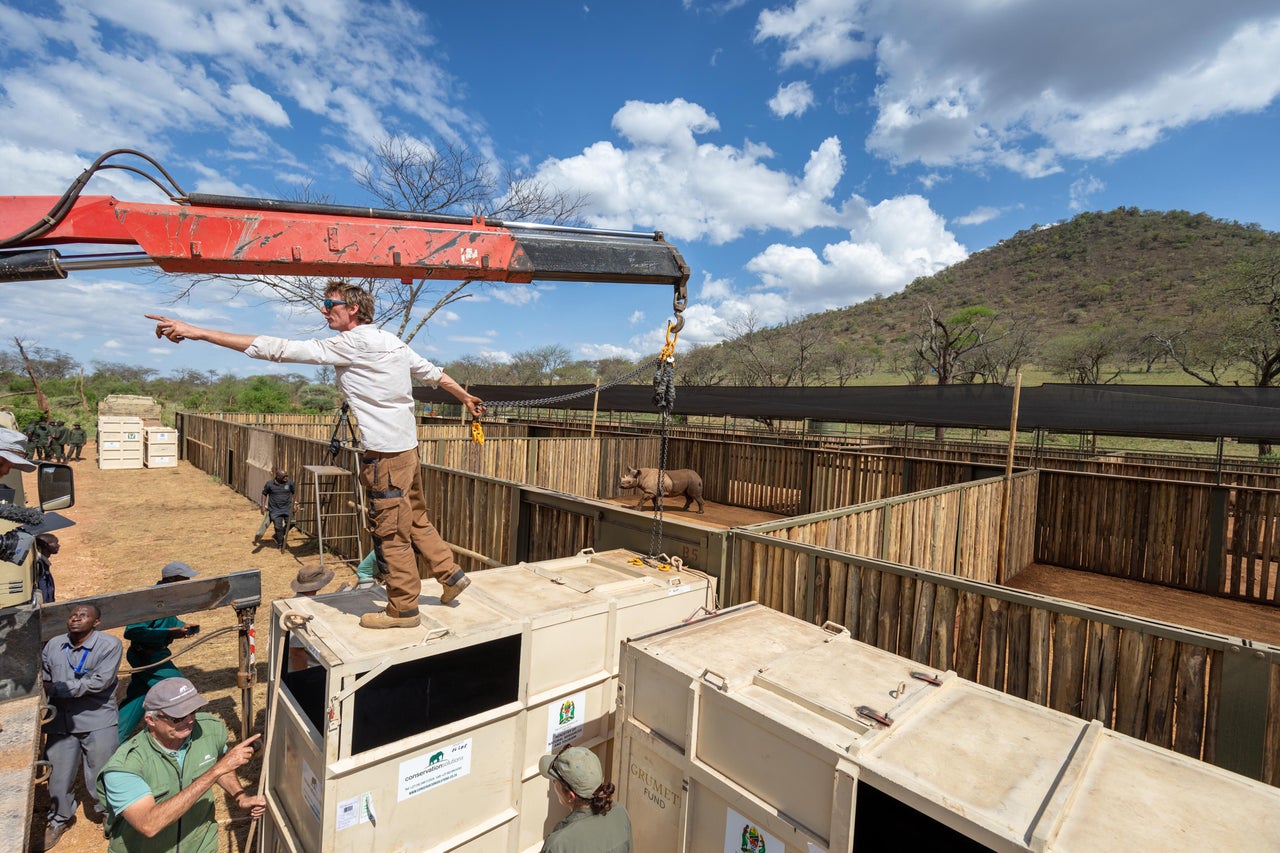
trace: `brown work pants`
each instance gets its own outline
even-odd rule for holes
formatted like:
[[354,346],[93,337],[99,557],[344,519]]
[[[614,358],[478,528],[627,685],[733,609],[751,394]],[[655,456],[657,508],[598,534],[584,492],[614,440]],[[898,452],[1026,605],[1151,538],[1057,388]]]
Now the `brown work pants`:
[[421,469],[416,448],[397,453],[366,451],[362,454],[360,477],[368,500],[370,528],[380,544],[381,560],[387,573],[388,615],[401,617],[417,615],[422,576],[419,571],[419,556],[425,562],[433,576],[443,584],[456,582],[461,571],[454,561],[451,550],[427,517],[427,508],[422,486]]

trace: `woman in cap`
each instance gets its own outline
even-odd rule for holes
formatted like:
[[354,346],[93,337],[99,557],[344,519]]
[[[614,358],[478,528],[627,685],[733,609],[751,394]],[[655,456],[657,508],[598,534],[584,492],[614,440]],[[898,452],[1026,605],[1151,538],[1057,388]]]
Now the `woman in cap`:
[[553,789],[560,803],[570,808],[569,814],[560,821],[544,841],[543,853],[629,853],[632,849],[632,833],[629,818],[624,807],[613,802],[615,787],[612,783],[605,783],[600,761],[591,750],[581,747],[564,747],[557,753],[542,756],[539,764],[541,775],[551,780]]

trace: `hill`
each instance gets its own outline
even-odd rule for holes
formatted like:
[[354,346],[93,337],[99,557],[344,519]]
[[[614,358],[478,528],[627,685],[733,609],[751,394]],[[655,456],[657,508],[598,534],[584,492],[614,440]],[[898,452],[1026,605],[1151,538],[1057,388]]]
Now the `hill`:
[[[1280,251],[1280,235],[1257,227],[1181,211],[1159,212],[1122,208],[1107,212],[1087,212],[1065,222],[1027,229],[934,275],[915,280],[900,293],[809,316],[785,326],[754,330],[696,355],[688,381],[736,381],[754,366],[808,359],[819,362],[804,378],[806,384],[829,384],[843,371],[879,372],[905,370],[930,308],[939,319],[979,305],[993,311],[993,329],[1019,331],[1027,350],[1025,362],[1044,366],[1053,359],[1064,338],[1087,331],[1136,343],[1149,334],[1190,328],[1209,289],[1219,286],[1242,259]],[[766,382],[759,372],[752,384],[801,384],[778,375]],[[842,359],[861,362],[851,366],[841,364]],[[1141,358],[1137,353],[1124,353],[1123,358]]]

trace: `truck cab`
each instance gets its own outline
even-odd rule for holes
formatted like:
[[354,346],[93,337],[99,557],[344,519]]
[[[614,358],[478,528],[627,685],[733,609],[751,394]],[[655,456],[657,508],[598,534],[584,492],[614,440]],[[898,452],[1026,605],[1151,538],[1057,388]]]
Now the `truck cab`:
[[[34,573],[35,548],[33,539],[40,533],[67,526],[71,523],[57,515],[41,517],[41,513],[70,508],[75,503],[73,474],[70,466],[62,463],[40,462],[35,473],[38,497],[37,513],[27,506],[22,472],[15,469],[0,479],[0,609],[35,602],[36,592]],[[12,412],[0,412],[0,426],[18,430]]]

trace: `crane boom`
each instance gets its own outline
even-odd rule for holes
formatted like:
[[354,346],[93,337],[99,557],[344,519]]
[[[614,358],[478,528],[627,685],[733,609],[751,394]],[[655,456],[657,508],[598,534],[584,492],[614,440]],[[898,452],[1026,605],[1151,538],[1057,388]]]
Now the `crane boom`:
[[[79,196],[64,217],[38,235],[4,244],[11,251],[0,255],[0,281],[64,278],[67,269],[93,267],[93,260],[73,266],[48,246],[79,244],[133,246],[139,264],[152,263],[166,272],[503,281],[517,283],[539,280],[671,284],[682,298],[690,271],[679,253],[658,231],[650,234],[497,222],[479,217],[423,216],[396,211],[193,194],[181,204],[134,203],[107,196]],[[51,196],[0,196],[0,235],[16,234],[45,217],[59,199]],[[104,255],[100,266],[130,265],[110,261],[118,255]]]

